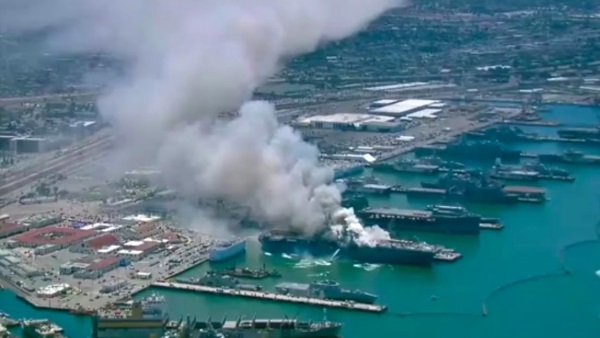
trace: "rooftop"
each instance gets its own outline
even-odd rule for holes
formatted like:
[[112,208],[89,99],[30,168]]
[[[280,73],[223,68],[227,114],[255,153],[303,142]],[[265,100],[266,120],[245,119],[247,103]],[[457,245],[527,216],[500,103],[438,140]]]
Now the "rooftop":
[[309,117],[301,118],[298,122],[306,124],[315,123],[341,123],[350,124],[373,123],[378,123],[391,122],[395,119],[393,117],[368,114],[339,113],[334,114],[326,115],[314,115]]
[[95,238],[88,241],[87,240],[87,245],[92,248],[97,250],[102,248],[105,247],[115,245],[119,243],[119,240],[113,235],[109,234],[105,234]]
[[440,103],[440,100],[429,100],[411,99],[401,101],[393,104],[371,110],[371,112],[376,113],[381,113],[390,114],[401,115],[419,108],[423,108],[428,106],[432,104]]
[[88,270],[100,270],[110,266],[118,263],[120,258],[116,257],[108,257],[106,258],[93,263],[88,266],[87,267]]
[[138,215],[133,215],[127,216],[123,218],[124,221],[143,222],[150,222],[157,221],[161,219],[161,217],[142,214],[136,214]]
[[62,245],[74,243],[94,235],[96,231],[90,230],[82,230],[64,227],[45,227],[47,228],[34,229],[15,237],[16,240],[22,243],[41,245],[46,244]]
[[406,117],[411,118],[428,118],[432,119],[437,118],[437,113],[441,112],[441,109],[436,109],[426,108],[410,114],[406,115]]
[[146,241],[148,242],[143,242],[145,243],[135,248],[136,250],[146,252],[144,251],[149,251],[156,248],[160,246],[161,244],[160,242],[150,241]]

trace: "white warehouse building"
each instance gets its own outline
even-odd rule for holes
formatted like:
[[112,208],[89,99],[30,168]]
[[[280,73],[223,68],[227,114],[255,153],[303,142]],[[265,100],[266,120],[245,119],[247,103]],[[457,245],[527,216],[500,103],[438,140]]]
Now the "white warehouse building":
[[388,105],[370,110],[370,112],[376,114],[381,115],[392,116],[398,118],[406,115],[412,113],[416,112],[425,108],[433,106],[438,108],[442,105],[441,101],[437,100],[408,99]]
[[401,123],[397,122],[395,117],[379,115],[367,114],[341,113],[335,113],[337,114],[325,115],[317,115],[306,117],[301,117],[294,125],[301,127],[309,127],[323,129],[348,130],[377,131],[381,132],[394,131],[401,127]]

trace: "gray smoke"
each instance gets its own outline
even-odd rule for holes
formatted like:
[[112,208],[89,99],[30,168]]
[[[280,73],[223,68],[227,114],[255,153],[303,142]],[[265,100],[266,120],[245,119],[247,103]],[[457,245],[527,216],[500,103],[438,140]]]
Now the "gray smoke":
[[[0,21],[5,29],[24,32],[44,29],[51,32],[47,47],[57,52],[103,52],[120,57],[131,64],[129,76],[118,83],[99,102],[101,111],[126,139],[132,165],[154,159],[171,185],[184,195],[226,199],[247,205],[255,215],[270,223],[315,231],[324,225],[328,216],[340,208],[340,191],[331,184],[332,170],[318,166],[317,149],[305,143],[291,128],[277,124],[273,105],[263,102],[247,102],[257,86],[276,73],[284,59],[314,50],[321,44],[350,36],[387,10],[402,5],[404,0],[137,0],[116,1],[96,0],[0,0]],[[240,109],[240,117],[228,123],[213,122],[217,114]]]

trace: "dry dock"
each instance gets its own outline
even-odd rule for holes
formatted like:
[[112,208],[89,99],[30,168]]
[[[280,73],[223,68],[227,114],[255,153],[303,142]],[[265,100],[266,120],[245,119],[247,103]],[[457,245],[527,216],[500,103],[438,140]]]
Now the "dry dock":
[[254,298],[254,299],[312,305],[322,307],[328,307],[376,313],[382,313],[387,310],[387,306],[379,305],[367,304],[339,301],[305,297],[298,297],[273,293],[255,291],[251,291],[212,287],[197,285],[191,285],[179,283],[156,282],[151,285],[155,287],[189,291],[201,293],[206,293],[236,297]]

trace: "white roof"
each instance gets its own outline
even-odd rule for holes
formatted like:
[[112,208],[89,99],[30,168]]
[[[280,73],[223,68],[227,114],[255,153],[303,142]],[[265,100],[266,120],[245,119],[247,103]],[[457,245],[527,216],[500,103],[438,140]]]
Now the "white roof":
[[303,118],[298,122],[302,123],[307,124],[318,122],[325,123],[335,123],[356,124],[374,122],[389,122],[395,119],[393,117],[368,114],[337,113],[336,114],[326,115],[316,115],[304,118]]
[[415,137],[414,136],[402,135],[398,137],[397,136],[396,140],[401,141],[411,141],[415,139]]
[[118,245],[112,245],[105,248],[98,250],[98,253],[102,254],[109,253],[113,251],[117,250],[122,247]]
[[390,99],[382,99],[373,102],[370,104],[377,105],[386,105],[394,103],[400,100]]
[[433,119],[438,117],[434,114],[436,114],[440,112],[442,110],[438,109],[424,109],[407,115],[407,117],[412,118],[426,118]]
[[389,85],[373,87],[365,88],[365,90],[370,91],[381,91],[397,89],[413,87],[426,85],[429,83],[425,82],[413,82],[411,83],[405,83]]
[[127,255],[139,255],[143,254],[143,251],[137,250],[121,250],[117,252],[118,254]]
[[105,233],[113,232],[123,227],[119,225],[114,225],[116,226],[111,226],[100,230],[98,231]]
[[138,274],[135,275],[142,276],[151,276],[151,273],[149,272],[140,272],[142,271],[136,273]]
[[127,221],[142,222],[148,222],[157,221],[161,219],[161,217],[157,216],[153,216],[141,214],[137,214],[139,215],[132,215],[124,217],[123,220]]
[[90,224],[85,226],[80,229],[83,230],[100,230],[106,228],[112,227],[113,226],[112,224],[104,223],[93,223],[95,224]]
[[432,104],[441,102],[438,100],[427,100],[413,99],[409,99],[379,108],[371,110],[371,112],[375,113],[379,113],[396,114],[400,115],[413,110],[420,108],[426,107]]
[[129,241],[123,244],[125,246],[132,247],[136,247],[141,245],[145,243],[142,241]]

